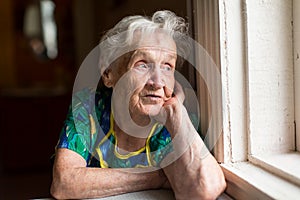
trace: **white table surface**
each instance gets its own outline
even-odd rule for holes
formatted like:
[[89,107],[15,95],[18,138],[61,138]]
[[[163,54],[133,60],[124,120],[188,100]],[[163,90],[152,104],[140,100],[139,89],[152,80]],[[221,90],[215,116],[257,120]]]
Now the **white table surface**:
[[146,200],[175,200],[173,192],[170,190],[145,190],[147,191],[142,191],[130,193],[114,196],[102,198],[98,198],[98,200],[141,200],[139,199]]
[[[124,194],[115,196],[100,198],[92,199],[95,200],[142,200],[175,200],[173,192],[170,190],[147,190],[145,191],[141,191],[137,192],[129,193]],[[224,193],[219,197],[218,196],[217,200],[233,200],[229,196]],[[51,198],[44,198],[42,199],[38,199],[41,200],[54,200]]]

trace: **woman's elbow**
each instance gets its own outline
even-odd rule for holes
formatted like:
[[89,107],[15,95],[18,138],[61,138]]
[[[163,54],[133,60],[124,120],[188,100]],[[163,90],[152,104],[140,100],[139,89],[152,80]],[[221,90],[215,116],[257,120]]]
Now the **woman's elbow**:
[[200,186],[202,191],[205,198],[200,198],[203,199],[215,199],[225,190],[227,185],[226,183],[224,174],[221,168],[217,162],[211,156],[211,159],[207,160],[207,162],[203,169],[200,172],[199,182],[200,182],[199,186]]
[[199,199],[217,199],[217,197],[221,195],[224,191],[225,190],[227,185],[224,177],[220,177],[220,179],[216,180],[215,180],[213,184],[206,184],[202,189],[201,198]]
[[55,171],[57,172],[53,172],[52,185],[51,183],[50,194],[56,199],[69,199],[75,194],[71,195],[72,193],[71,187],[72,188],[71,184],[72,184],[68,177],[69,177],[67,173],[63,171]]
[[62,194],[62,190],[61,192],[59,184],[55,183],[55,181],[53,180],[51,185],[50,192],[51,196],[55,198],[56,199],[62,199],[64,198]]
[[63,189],[65,184],[61,179],[56,176],[58,175],[53,175],[52,184],[51,183],[50,194],[56,199],[66,199],[66,197],[64,193],[67,191],[63,192]]

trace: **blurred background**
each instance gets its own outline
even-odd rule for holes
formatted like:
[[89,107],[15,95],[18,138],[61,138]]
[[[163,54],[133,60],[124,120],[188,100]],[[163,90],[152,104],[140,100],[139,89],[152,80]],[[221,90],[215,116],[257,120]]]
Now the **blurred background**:
[[134,14],[151,15],[155,10],[168,9],[183,17],[187,17],[187,0],[150,0],[146,1],[136,0],[107,0],[103,1],[97,0],[65,0],[61,1],[55,0],[0,0],[0,7],[0,137],[0,199],[25,199],[50,197],[49,190],[51,179],[51,165],[50,158],[53,154],[56,143],[71,100],[71,95],[74,78],[83,60],[93,48],[97,46],[103,33],[125,16]]

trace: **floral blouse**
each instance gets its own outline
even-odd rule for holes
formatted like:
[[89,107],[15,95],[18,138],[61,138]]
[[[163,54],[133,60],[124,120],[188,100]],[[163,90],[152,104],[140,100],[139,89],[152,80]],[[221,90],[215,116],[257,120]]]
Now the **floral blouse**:
[[136,151],[125,154],[120,154],[117,145],[117,138],[114,132],[113,126],[114,124],[113,116],[111,112],[111,102],[112,90],[107,88],[98,88],[97,90],[85,89],[78,92],[73,95],[72,103],[70,107],[62,130],[60,136],[57,148],[66,148],[76,152],[85,159],[88,167],[115,168],[122,168],[145,167],[151,166],[158,167],[165,156],[172,151],[172,147],[171,136],[165,127],[158,123],[153,126],[146,141],[145,146]]

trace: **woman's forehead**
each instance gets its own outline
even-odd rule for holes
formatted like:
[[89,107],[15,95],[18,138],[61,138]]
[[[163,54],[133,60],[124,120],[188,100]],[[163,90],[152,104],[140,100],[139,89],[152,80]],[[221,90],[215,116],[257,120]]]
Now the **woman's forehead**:
[[158,48],[162,49],[166,51],[175,52],[176,54],[176,44],[172,37],[168,34],[163,32],[156,32],[158,31],[151,33],[137,34],[134,42],[135,44],[135,49],[139,49],[152,48],[152,49],[157,48],[158,50]]
[[176,50],[162,47],[156,47],[150,46],[148,47],[142,47],[135,50],[131,58],[133,59],[137,57],[138,58],[156,58],[158,55],[160,58],[164,58],[170,60],[176,60],[177,57]]

